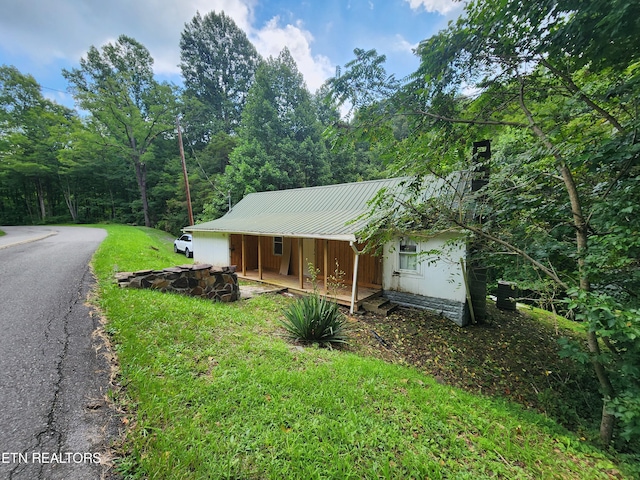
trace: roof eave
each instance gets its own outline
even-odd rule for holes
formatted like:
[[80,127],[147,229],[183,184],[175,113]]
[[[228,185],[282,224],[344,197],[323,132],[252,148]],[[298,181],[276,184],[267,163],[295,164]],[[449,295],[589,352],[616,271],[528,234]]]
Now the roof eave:
[[352,233],[333,234],[313,233],[278,232],[262,232],[247,230],[234,230],[212,229],[200,229],[195,226],[190,226],[182,229],[185,232],[193,233],[194,232],[201,232],[220,233],[259,236],[278,236],[294,238],[307,238],[325,240],[333,240],[351,242],[357,241],[356,235]]

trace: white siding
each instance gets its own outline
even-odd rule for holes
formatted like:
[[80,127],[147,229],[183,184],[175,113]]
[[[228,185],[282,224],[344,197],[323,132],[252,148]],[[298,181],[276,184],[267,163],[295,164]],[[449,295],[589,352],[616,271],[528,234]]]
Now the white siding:
[[194,263],[210,264],[215,267],[224,267],[229,266],[231,262],[230,257],[230,253],[229,234],[223,233],[194,231],[192,236],[194,255]]
[[429,239],[417,240],[418,252],[441,251],[440,255],[430,254],[419,257],[416,271],[400,270],[399,240],[385,244],[383,266],[383,289],[428,297],[439,298],[464,303],[466,299],[466,292],[460,258],[466,258],[466,248],[464,242],[451,242],[455,237],[446,234]]

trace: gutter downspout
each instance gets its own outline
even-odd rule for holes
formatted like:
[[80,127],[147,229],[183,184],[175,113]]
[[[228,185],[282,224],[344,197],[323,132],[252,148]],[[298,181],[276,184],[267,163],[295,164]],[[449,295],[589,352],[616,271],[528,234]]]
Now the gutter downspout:
[[358,271],[359,257],[362,252],[358,251],[357,247],[355,245],[354,241],[350,241],[350,246],[355,253],[354,270],[353,274],[352,291],[352,295],[350,309],[350,314],[354,313],[355,304],[357,300],[357,289]]

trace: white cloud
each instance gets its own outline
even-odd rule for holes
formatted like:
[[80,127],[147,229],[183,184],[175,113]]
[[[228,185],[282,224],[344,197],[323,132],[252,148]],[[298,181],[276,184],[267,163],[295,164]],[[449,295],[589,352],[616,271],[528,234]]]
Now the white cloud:
[[8,2],[3,7],[0,19],[0,46],[14,55],[25,55],[40,63],[49,63],[62,59],[74,63],[93,46],[99,47],[123,34],[133,37],[149,49],[156,62],[157,73],[178,73],[179,39],[185,23],[190,21],[198,10],[204,15],[212,10],[223,11],[232,17],[242,29],[250,26],[253,0],[188,0],[177,2],[170,0],[111,0],[107,2],[87,2],[83,0],[59,0],[55,2],[44,2],[40,0],[26,0],[19,2]]
[[394,41],[392,45],[392,50],[394,51],[413,54],[414,49],[418,47],[418,43],[413,44],[408,41],[401,35],[397,34]]
[[455,2],[452,0],[404,0],[410,5],[411,9],[416,10],[423,8],[428,12],[437,12],[444,15],[456,9],[460,6],[460,2]]
[[[185,24],[191,21],[198,11],[203,16],[212,11],[221,12],[232,18],[239,27],[246,32],[251,28],[254,0],[192,0],[177,2],[169,0],[156,1],[150,0],[137,0],[136,4],[141,11],[139,19],[157,7],[158,2],[163,4],[159,11],[152,14],[149,22],[145,22],[141,34],[145,36],[138,39],[149,49],[155,61],[155,72],[162,74],[179,74],[180,70],[178,66],[180,59],[179,40]],[[128,0],[116,0],[127,5],[133,4]]]
[[239,28],[245,31],[262,56],[276,55],[287,45],[312,91],[334,72],[329,58],[319,55],[313,55],[311,50],[312,36],[301,24],[280,26],[277,17],[263,26],[255,26],[254,9],[258,0],[173,0],[113,0],[101,2],[88,2],[84,0],[58,0],[54,3],[40,0],[23,0],[19,2],[4,2],[0,19],[0,48],[16,58],[28,58],[41,69],[60,63],[76,66],[80,58],[86,54],[90,46],[100,47],[124,34],[133,37],[147,48],[154,59],[154,70],[157,74],[169,77],[177,77],[180,73],[179,65],[180,59],[179,42],[185,23],[190,22],[198,10],[203,16],[211,11],[224,12],[235,21]]
[[265,58],[270,56],[277,57],[284,47],[288,48],[297,65],[299,70],[303,75],[308,87],[312,92],[321,86],[323,82],[333,74],[335,68],[327,57],[320,55],[313,55],[311,51],[311,45],[313,38],[309,31],[304,29],[300,21],[297,25],[287,24],[282,28],[279,17],[273,17],[263,28],[251,32],[252,41],[258,50]]

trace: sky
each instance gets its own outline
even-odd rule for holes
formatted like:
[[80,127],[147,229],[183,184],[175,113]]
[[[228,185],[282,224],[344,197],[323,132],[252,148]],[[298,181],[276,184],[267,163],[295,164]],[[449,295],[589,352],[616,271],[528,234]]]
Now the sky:
[[224,12],[242,29],[263,57],[276,57],[285,46],[289,48],[310,91],[314,92],[326,80],[335,75],[337,66],[342,66],[354,58],[354,48],[373,49],[386,56],[387,72],[401,78],[415,71],[419,62],[412,50],[422,40],[429,38],[462,12],[462,2],[454,0],[20,0],[0,0],[0,65],[14,65],[21,73],[32,75],[41,86],[43,95],[63,105],[74,107],[73,100],[66,91],[68,85],[61,73],[63,69],[76,68],[91,46],[99,47],[115,41],[122,33],[145,45],[154,59],[154,72],[158,80],[181,85],[179,40],[181,33],[197,12],[203,16],[211,11]]

